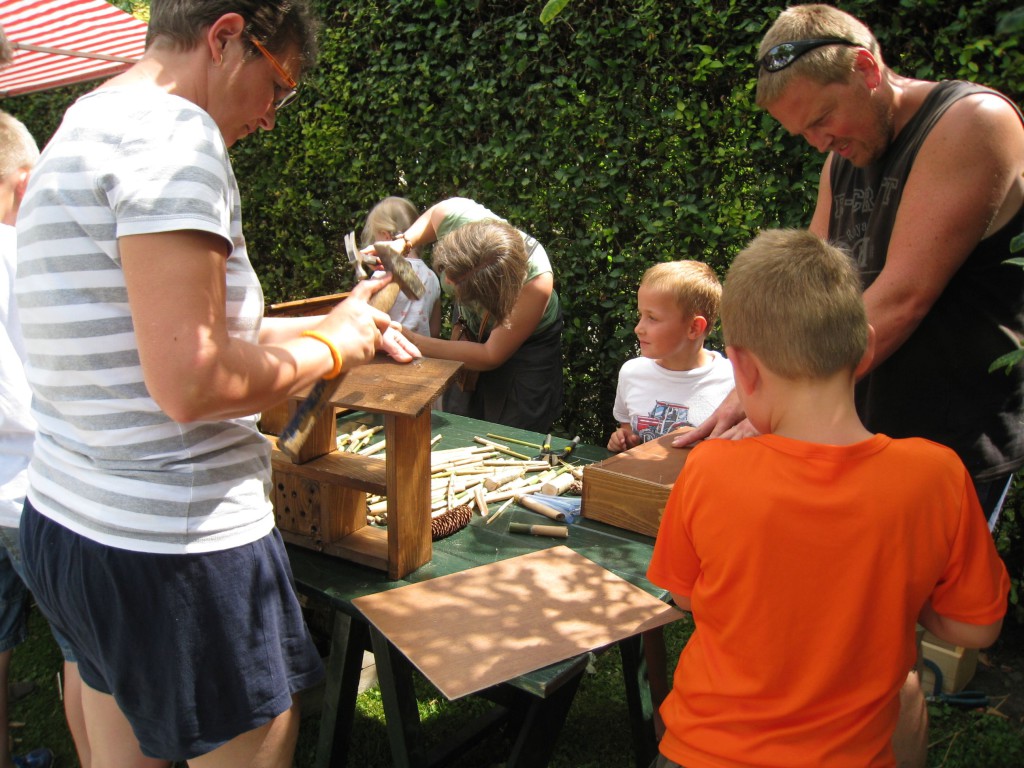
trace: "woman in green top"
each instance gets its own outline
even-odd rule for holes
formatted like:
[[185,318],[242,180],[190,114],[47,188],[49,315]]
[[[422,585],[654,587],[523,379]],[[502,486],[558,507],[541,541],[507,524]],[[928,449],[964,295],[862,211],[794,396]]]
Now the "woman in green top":
[[562,365],[561,352],[562,314],[550,262],[544,248],[532,237],[516,229],[482,205],[465,198],[449,198],[430,207],[398,238],[404,251],[436,242],[431,261],[440,278],[442,290],[453,299],[455,322],[468,332],[458,341],[405,333],[426,356],[463,362],[467,371],[480,373],[472,391],[450,392],[445,402],[446,410],[509,426],[546,433],[562,414]]

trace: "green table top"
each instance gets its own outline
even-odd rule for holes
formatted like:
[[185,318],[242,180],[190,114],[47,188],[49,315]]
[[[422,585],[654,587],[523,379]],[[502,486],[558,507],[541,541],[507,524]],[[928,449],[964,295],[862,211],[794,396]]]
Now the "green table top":
[[[645,574],[655,540],[647,536],[581,518],[571,526],[567,540],[509,533],[509,523],[551,524],[550,520],[513,503],[494,523],[486,524],[488,519],[475,514],[467,528],[434,543],[432,560],[399,580],[391,580],[384,572],[297,546],[288,546],[293,569],[300,590],[326,598],[336,607],[352,613],[351,601],[360,596],[372,594],[554,546],[565,545],[626,580],[661,598],[667,597],[667,593],[646,580]],[[543,435],[436,411],[432,415],[432,434],[443,436],[434,449],[441,450],[473,444],[473,437],[497,434],[539,444]],[[605,449],[581,444],[573,453],[572,463],[581,464],[602,459],[610,455]],[[376,418],[365,413],[340,421],[340,429],[347,432],[353,420],[368,424]],[[555,437],[552,448],[560,451],[569,441]],[[508,443],[516,451],[532,453],[534,449]],[[493,513],[500,504],[492,503],[489,510]]]
[[[384,572],[295,545],[287,547],[298,590],[354,617],[362,617],[351,601],[361,596],[373,594],[546,548],[564,545],[660,599],[668,600],[669,593],[646,580],[645,574],[653,548],[653,538],[582,518],[571,525],[568,539],[560,539],[508,533],[510,523],[552,524],[547,518],[514,504],[490,525],[486,519],[475,513],[468,527],[444,539],[433,542],[432,560],[399,580],[393,580]],[[473,444],[473,437],[498,434],[537,444],[543,441],[543,435],[436,411],[432,415],[432,435],[443,435],[435,449],[440,450]],[[510,681],[519,688],[540,696],[558,686],[566,677],[579,671],[586,657],[570,659]],[[610,455],[605,449],[581,444],[573,453],[572,463],[581,464],[600,460]],[[354,421],[366,424],[378,424],[381,418],[368,414],[346,414],[339,421],[339,431],[350,431]],[[555,437],[551,447],[559,452],[569,441]],[[515,450],[532,455],[535,449],[510,444]],[[492,514],[500,504],[492,503],[489,508]]]

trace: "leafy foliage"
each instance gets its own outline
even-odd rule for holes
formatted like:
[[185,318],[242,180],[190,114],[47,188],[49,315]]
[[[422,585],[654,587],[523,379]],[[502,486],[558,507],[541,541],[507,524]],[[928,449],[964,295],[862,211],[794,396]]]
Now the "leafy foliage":
[[[654,262],[680,258],[702,258],[723,275],[732,257],[760,228],[808,223],[822,159],[753,105],[754,55],[760,37],[783,6],[742,0],[605,3],[589,0],[550,4],[548,24],[539,17],[548,4],[539,0],[364,0],[345,4],[317,0],[323,23],[321,65],[306,79],[300,99],[281,114],[275,130],[239,143],[232,152],[244,199],[247,239],[269,303],[344,290],[352,283],[339,254],[344,233],[361,227],[367,210],[384,195],[406,195],[422,208],[453,194],[472,196],[537,237],[551,254],[566,310],[565,357],[567,390],[562,432],[602,443],[613,426],[611,408],[619,365],[637,352],[632,333],[638,277]],[[1020,0],[953,4],[931,0],[901,0],[898,9],[862,0],[839,4],[871,24],[896,70],[916,77],[974,79],[1016,95],[1024,76],[1019,27],[997,36],[996,23],[1016,9]],[[49,136],[74,92],[61,91],[6,100],[4,107],[22,118],[40,138]]]

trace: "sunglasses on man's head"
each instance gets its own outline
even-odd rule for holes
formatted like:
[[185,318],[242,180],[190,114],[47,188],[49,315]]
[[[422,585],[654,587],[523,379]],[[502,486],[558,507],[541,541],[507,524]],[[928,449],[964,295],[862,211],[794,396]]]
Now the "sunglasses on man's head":
[[859,47],[857,43],[841,38],[829,37],[787,42],[774,46],[758,62],[760,66],[768,72],[777,72],[789,66],[800,57],[812,50],[829,45],[842,45],[854,47]]

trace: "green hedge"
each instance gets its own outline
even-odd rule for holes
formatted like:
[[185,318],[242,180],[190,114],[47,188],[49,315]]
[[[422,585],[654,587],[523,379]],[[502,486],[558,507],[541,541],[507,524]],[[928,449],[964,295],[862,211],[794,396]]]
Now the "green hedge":
[[[300,100],[283,112],[276,130],[240,143],[232,152],[245,203],[246,233],[269,303],[344,290],[352,281],[339,256],[344,232],[361,228],[367,208],[386,194],[405,194],[422,207],[453,194],[474,197],[541,239],[552,257],[566,310],[566,411],[561,431],[601,442],[613,426],[611,409],[618,366],[634,354],[635,290],[642,271],[659,260],[699,257],[723,273],[735,252],[760,228],[807,223],[822,158],[784,132],[752,104],[755,46],[782,6],[739,0],[601,2],[572,0],[549,26],[538,20],[544,2],[416,0],[339,3],[321,0],[323,53],[320,67],[306,80]],[[995,36],[996,21],[1020,1],[961,4],[903,0],[898,10],[867,1],[840,4],[873,26],[892,64],[904,74],[933,78],[966,76],[1011,92],[1024,80],[1024,59],[1016,35]],[[87,87],[6,100],[3,107],[23,118],[38,136],[49,137],[68,101]]]
[[[235,151],[237,173],[243,185],[249,238],[270,300],[297,298],[346,288],[350,279],[337,257],[343,232],[361,227],[366,210],[385,194],[407,195],[422,207],[452,194],[474,197],[541,239],[552,256],[566,308],[566,409],[562,431],[601,442],[613,426],[611,408],[618,367],[635,352],[635,289],[642,271],[659,260],[701,258],[723,273],[734,254],[759,228],[807,223],[822,159],[753,106],[754,50],[780,6],[726,0],[603,2],[574,0],[548,27],[538,21],[543,2],[397,1],[321,5],[325,20],[322,64],[310,79],[296,109],[282,114],[279,127]],[[899,12],[869,1],[843,5],[870,23],[901,73],[925,77],[969,77],[1014,93],[1011,84],[1024,83],[1024,60],[1016,37],[993,38],[996,20],[1015,3],[903,2]]]

